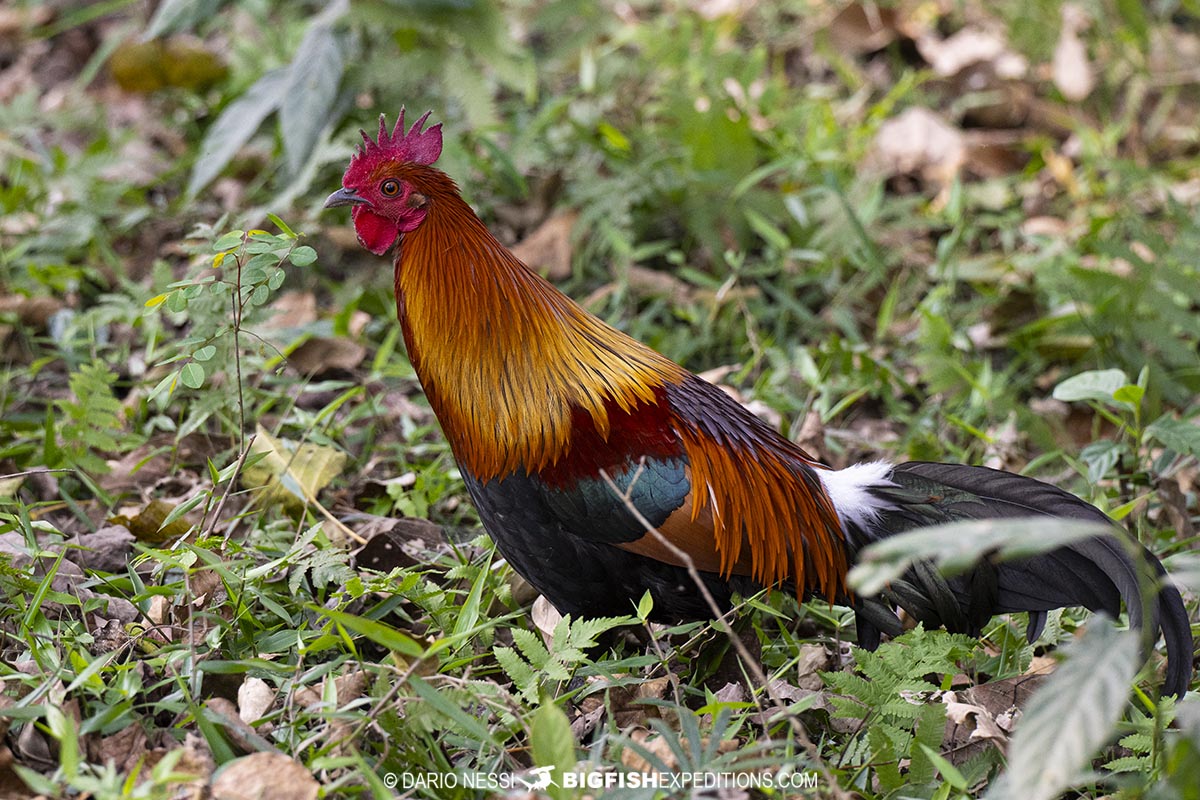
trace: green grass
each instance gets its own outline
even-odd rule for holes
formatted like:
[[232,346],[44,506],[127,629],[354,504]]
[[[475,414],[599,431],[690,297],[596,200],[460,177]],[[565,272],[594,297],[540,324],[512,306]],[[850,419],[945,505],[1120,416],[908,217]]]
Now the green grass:
[[[620,620],[551,620],[486,539],[398,337],[390,266],[349,242],[346,215],[320,212],[362,128],[403,105],[446,124],[444,166],[488,224],[509,243],[523,239],[556,208],[578,211],[563,289],[599,315],[696,372],[712,369],[821,458],[837,466],[874,457],[988,463],[1046,478],[1106,508],[1195,587],[1200,443],[1200,219],[1195,194],[1197,84],[1166,78],[1151,56],[1154,37],[1186,37],[1198,10],[1186,2],[1153,13],[1123,2],[1086,4],[1097,89],[1074,105],[1034,72],[1013,84],[1038,100],[1018,128],[994,128],[975,113],[992,95],[932,73],[903,38],[866,53],[838,46],[822,3],[761,4],[713,19],[676,5],[377,1],[306,16],[293,4],[257,3],[212,13],[200,2],[164,3],[149,21],[127,2],[48,22],[30,11],[20,49],[76,59],[52,87],[31,82],[0,109],[0,717],[11,759],[0,779],[49,796],[174,797],[187,785],[215,785],[248,754],[280,753],[304,767],[289,797],[319,784],[323,796],[466,798],[522,786],[537,766],[551,769],[554,797],[582,797],[564,775],[653,771],[767,775],[821,796],[974,798],[995,791],[1189,796],[1200,742],[1190,702],[1154,701],[1132,643],[1074,610],[1055,615],[1035,647],[1025,643],[1022,619],[997,618],[979,640],[917,630],[871,654],[843,649],[854,628],[849,609],[769,594],[745,599],[733,624],[648,625],[644,606]],[[946,183],[872,171],[880,128],[907,108],[928,108],[1002,139],[1010,168],[994,171],[970,154],[965,171]],[[1004,753],[945,728],[948,692],[988,678],[1017,694],[1032,663],[1075,636],[1072,680]],[[969,3],[936,20],[949,33],[989,14],[1032,64],[1048,63],[1057,40],[1058,4],[1024,3],[997,13]],[[143,79],[165,68],[121,42],[142,31],[194,34],[195,70],[146,96],[114,87],[119,62]],[[670,797],[669,789],[607,786],[603,796]],[[483,775],[484,788],[428,784],[444,775]],[[1038,735],[1058,745],[1041,749],[1065,775],[1029,759]],[[314,62],[324,70],[304,85],[291,80]],[[63,30],[98,45],[72,52]],[[776,782],[751,796],[789,796]]]

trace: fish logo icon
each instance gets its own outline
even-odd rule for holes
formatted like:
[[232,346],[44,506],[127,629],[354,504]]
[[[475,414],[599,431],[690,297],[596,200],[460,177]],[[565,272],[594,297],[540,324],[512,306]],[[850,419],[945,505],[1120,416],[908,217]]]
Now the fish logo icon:
[[551,786],[553,782],[551,775],[553,767],[546,766],[536,768],[530,771],[533,780],[529,780],[519,777],[518,779],[528,790],[535,791],[543,790]]

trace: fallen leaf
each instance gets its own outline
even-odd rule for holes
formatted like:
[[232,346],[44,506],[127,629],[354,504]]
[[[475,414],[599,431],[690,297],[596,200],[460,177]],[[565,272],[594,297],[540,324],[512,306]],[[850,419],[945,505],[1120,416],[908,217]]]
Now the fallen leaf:
[[330,372],[350,372],[359,366],[365,358],[367,351],[364,346],[345,337],[322,337],[314,336],[306,339],[287,355],[288,364],[300,374],[311,377],[320,377]]
[[897,9],[883,6],[873,2],[867,3],[852,2],[841,9],[829,24],[827,30],[831,44],[840,52],[857,56],[882,50],[901,36],[897,26]]
[[796,678],[796,687],[801,690],[816,691],[824,688],[824,682],[821,678],[820,673],[830,669],[830,656],[824,645],[816,644],[804,644],[799,648]]
[[248,675],[238,689],[238,716],[244,723],[251,724],[262,718],[274,703],[276,691],[265,681]]
[[98,572],[123,573],[133,556],[135,536],[131,531],[119,525],[110,525],[101,528],[92,533],[81,535],[68,540],[67,545],[74,545],[66,551],[66,557],[82,567]]
[[1061,10],[1062,25],[1052,60],[1052,78],[1055,85],[1066,100],[1078,102],[1086,98],[1094,89],[1096,81],[1094,71],[1088,57],[1086,48],[1079,36],[1080,32],[1086,28],[1088,21],[1086,11],[1076,3],[1065,3]]
[[[629,732],[627,736],[658,762],[652,762],[638,750],[627,746],[622,752],[622,763],[633,772],[656,772],[660,771],[659,761],[669,771],[678,770],[679,763],[673,743],[669,738],[651,732],[647,729],[639,726]],[[717,749],[718,753],[734,752],[743,746],[739,740],[732,739],[719,742]],[[709,746],[709,737],[702,737],[698,750],[706,750]]]
[[292,759],[278,753],[258,752],[227,763],[215,773],[211,788],[214,800],[316,800],[321,787],[307,768]]
[[5,295],[0,297],[0,314],[13,314],[21,324],[36,331],[46,331],[51,317],[64,308],[62,300],[48,295],[29,297],[22,295]]
[[165,526],[164,522],[177,506],[164,500],[155,499],[131,517],[119,514],[109,518],[109,522],[126,528],[138,541],[155,544],[167,542],[177,539],[187,534],[192,525],[186,518],[186,514],[175,519]]
[[143,759],[148,748],[148,738],[141,725],[133,724],[111,735],[99,737],[90,742],[89,753],[92,760],[101,765],[111,765],[119,773],[127,774],[138,765],[139,761]]
[[250,455],[264,455],[261,460],[242,471],[242,483],[249,488],[262,488],[261,502],[268,504],[277,503],[289,508],[298,509],[315,498],[317,493],[342,472],[348,458],[346,454],[332,447],[307,443],[298,443],[282,438],[273,437],[259,424]]
[[1028,62],[1023,56],[1010,49],[1006,41],[1000,33],[972,28],[963,29],[943,40],[932,34],[919,37],[916,42],[918,50],[936,74],[942,77],[953,77],[974,65],[983,63],[989,65],[997,77],[1006,80],[1018,80],[1025,77],[1028,71]]
[[550,280],[560,280],[570,276],[572,264],[572,234],[579,215],[576,211],[569,210],[558,212],[551,216],[523,240],[512,247],[511,252],[530,267],[545,274]]
[[262,327],[277,329],[294,329],[303,327],[313,322],[318,318],[316,297],[312,292],[304,291],[287,291],[280,295],[269,307],[270,317],[262,323]]
[[411,567],[422,563],[422,554],[445,543],[445,537],[441,526],[424,519],[403,517],[399,518],[376,517],[362,514],[353,514],[342,517],[341,521],[367,542],[351,553],[352,565],[356,568],[364,568],[386,573],[396,568]]
[[881,125],[864,163],[865,170],[887,177],[898,175],[913,175],[943,188],[950,185],[965,163],[967,150],[962,131],[948,123],[937,113],[920,107],[912,107]]
[[131,39],[118,46],[109,60],[109,71],[117,85],[127,92],[148,93],[169,87],[175,87],[202,91],[224,79],[228,70],[221,57],[203,42],[191,36],[176,36],[163,40],[141,41]]
[[542,635],[543,640],[547,646],[551,645],[555,628],[562,619],[562,615],[558,611],[543,595],[539,595],[534,601],[530,613],[532,621]]

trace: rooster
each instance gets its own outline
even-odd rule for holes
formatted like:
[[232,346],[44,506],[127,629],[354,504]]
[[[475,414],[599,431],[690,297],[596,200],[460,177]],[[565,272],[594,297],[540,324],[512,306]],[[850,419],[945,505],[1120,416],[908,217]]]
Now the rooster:
[[[398,315],[410,360],[453,451],[470,496],[501,555],[562,613],[594,616],[627,614],[648,590],[657,620],[711,617],[711,607],[693,580],[693,569],[718,607],[729,608],[734,594],[777,585],[854,606],[859,643],[872,648],[900,628],[896,605],[924,624],[976,635],[994,613],[1028,612],[1030,641],[1039,635],[1048,610],[1077,605],[1116,616],[1124,600],[1134,625],[1142,625],[1141,579],[1147,570],[1157,588],[1145,627],[1164,634],[1169,655],[1164,690],[1182,697],[1191,681],[1193,642],[1186,608],[1154,555],[1134,560],[1119,538],[1127,535],[1091,504],[1038,480],[979,467],[926,463],[866,463],[835,471],[821,464],[717,388],[588,313],[515,257],[489,232],[445,173],[433,167],[442,150],[441,124],[426,127],[428,112],[405,131],[403,110],[390,133],[382,115],[376,141],[367,134],[326,207],[350,206],[358,241],[375,256],[394,251],[394,284]],[[1039,516],[1104,522],[1112,532],[1021,561],[979,565],[968,574],[946,579],[919,564],[880,598],[855,597],[846,586],[846,573],[861,548],[885,537],[940,521]]]

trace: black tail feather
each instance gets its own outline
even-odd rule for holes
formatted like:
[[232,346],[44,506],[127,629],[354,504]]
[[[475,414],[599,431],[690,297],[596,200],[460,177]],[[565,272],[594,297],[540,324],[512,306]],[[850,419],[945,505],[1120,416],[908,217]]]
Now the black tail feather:
[[[1145,548],[1123,539],[1126,535],[1095,507],[1056,487],[1026,477],[980,467],[913,462],[895,466],[890,477],[894,485],[871,490],[891,508],[866,530],[857,531],[863,543],[916,528],[954,520],[1049,516],[1105,523],[1112,527],[1113,535],[1076,542],[1045,554],[1021,560],[977,566],[971,573],[946,579],[928,569],[914,568],[884,596],[923,622],[977,635],[989,617],[996,613],[1029,612],[1029,641],[1041,634],[1048,610],[1077,605],[1116,617],[1123,601],[1128,610],[1131,625],[1146,630],[1148,640],[1162,631],[1167,645],[1168,667],[1163,691],[1182,697],[1191,681],[1193,644],[1189,618],[1179,591],[1162,583],[1166,573],[1158,559]],[[870,603],[859,601],[860,633],[877,642],[880,630],[889,631],[880,613],[863,614]],[[1161,586],[1151,601],[1143,602],[1142,586]]]

